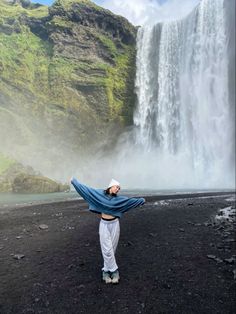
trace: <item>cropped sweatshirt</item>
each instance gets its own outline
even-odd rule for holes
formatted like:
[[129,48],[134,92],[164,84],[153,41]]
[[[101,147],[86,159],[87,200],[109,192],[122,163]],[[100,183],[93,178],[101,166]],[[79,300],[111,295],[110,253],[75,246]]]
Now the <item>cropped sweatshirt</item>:
[[71,183],[75,189],[81,196],[89,205],[89,210],[96,213],[103,213],[117,217],[121,217],[123,213],[127,212],[131,209],[139,206],[145,203],[145,198],[133,198],[135,197],[130,198],[125,196],[113,196],[105,193],[105,191],[101,189],[95,189],[87,186],[79,182],[76,178],[72,178]]

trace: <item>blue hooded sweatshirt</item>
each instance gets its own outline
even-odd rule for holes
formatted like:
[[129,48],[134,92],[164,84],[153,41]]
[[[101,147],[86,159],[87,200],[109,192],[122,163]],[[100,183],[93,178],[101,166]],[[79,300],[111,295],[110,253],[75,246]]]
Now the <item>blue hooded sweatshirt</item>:
[[71,182],[75,189],[89,205],[89,210],[96,213],[103,213],[117,217],[121,217],[123,213],[131,209],[144,204],[145,202],[145,198],[129,198],[125,196],[113,196],[105,193],[105,191],[101,189],[95,189],[87,186],[79,182],[76,178],[72,178]]

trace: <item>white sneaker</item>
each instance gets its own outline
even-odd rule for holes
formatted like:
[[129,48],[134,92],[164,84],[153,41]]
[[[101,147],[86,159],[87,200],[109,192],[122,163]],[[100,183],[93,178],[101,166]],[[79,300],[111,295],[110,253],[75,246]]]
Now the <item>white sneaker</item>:
[[112,272],[111,275],[111,282],[114,284],[118,284],[120,279],[119,272],[117,269],[116,271]]
[[107,285],[107,283],[111,283],[112,282],[109,272],[102,271],[102,279]]

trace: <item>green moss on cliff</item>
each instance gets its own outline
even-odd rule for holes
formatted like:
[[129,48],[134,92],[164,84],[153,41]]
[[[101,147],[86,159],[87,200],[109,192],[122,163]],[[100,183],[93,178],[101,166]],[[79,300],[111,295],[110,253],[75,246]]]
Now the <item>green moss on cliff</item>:
[[[120,116],[120,122],[129,123],[130,117],[122,115],[122,109],[133,106],[129,101],[125,103],[128,88],[127,87],[128,82],[134,80],[132,69],[134,65],[135,46],[122,45],[122,49],[119,50],[112,39],[102,34],[96,34],[96,37],[107,50],[113,60],[113,65],[103,62],[92,62],[89,60],[81,62],[77,62],[65,57],[59,55],[51,57],[51,51],[52,47],[50,43],[44,41],[32,33],[25,27],[23,32],[19,34],[14,33],[10,35],[0,33],[0,68],[2,72],[2,78],[18,88],[25,89],[43,99],[52,98],[56,102],[64,103],[65,107],[79,101],[73,96],[68,98],[68,87],[80,82],[101,86],[106,88],[107,100],[111,115],[110,120],[115,120]],[[56,19],[61,22],[61,26],[68,23],[58,18]],[[78,70],[82,70],[84,75],[77,75]]]
[[49,45],[35,35],[31,33],[27,27],[25,27],[23,32],[19,34],[13,33],[10,36],[0,32],[0,65],[2,78],[19,88],[23,88],[27,87],[31,92],[36,92],[41,94],[45,94],[45,88],[47,91],[48,79],[48,70],[49,58],[48,53]]
[[115,61],[116,67],[109,67],[107,71],[108,75],[106,82],[107,89],[107,93],[111,110],[111,116],[115,119],[118,115],[122,123],[128,124],[130,120],[128,107],[132,107],[132,103],[126,97],[128,90],[128,84],[127,86],[129,80],[133,81],[132,73],[133,75],[132,69],[134,66],[133,61],[134,63],[134,47],[124,46],[124,52],[119,54],[115,57]]
[[23,8],[19,5],[11,5],[0,1],[0,25],[0,69],[1,73],[0,86],[1,109],[0,114],[0,125],[6,134],[10,134],[7,140],[5,134],[0,134],[0,142],[7,146],[6,153],[13,146],[23,161],[26,145],[31,152],[39,147],[44,150],[42,155],[56,143],[58,150],[53,149],[53,156],[64,161],[63,148],[59,154],[60,149],[66,145],[74,152],[84,153],[85,149],[100,140],[104,140],[110,126],[121,127],[132,122],[132,109],[134,105],[134,98],[133,89],[135,65],[135,28],[124,19],[114,15],[109,11],[98,7],[90,1],[56,1],[52,7]]
[[10,167],[14,164],[15,164],[15,161],[5,156],[1,153],[0,154],[0,175]]
[[72,5],[77,4],[79,4],[91,7],[96,9],[97,10],[104,10],[104,9],[100,7],[93,2],[89,0],[56,0],[53,5],[56,6],[62,7],[67,10],[71,9]]
[[112,58],[116,57],[118,55],[118,51],[116,46],[112,39],[105,35],[104,34],[94,33],[93,35],[97,37],[97,39],[101,42],[104,47],[104,48],[108,50]]
[[57,16],[54,16],[52,20],[51,20],[49,24],[51,25],[55,28],[62,29],[64,31],[68,29],[71,29],[73,27],[73,23],[67,20],[65,20]]

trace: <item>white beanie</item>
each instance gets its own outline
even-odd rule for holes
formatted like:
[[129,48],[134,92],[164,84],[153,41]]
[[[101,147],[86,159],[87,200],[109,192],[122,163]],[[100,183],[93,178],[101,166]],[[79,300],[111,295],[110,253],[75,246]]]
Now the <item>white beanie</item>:
[[120,183],[114,179],[112,179],[109,184],[108,187],[109,188],[115,185],[121,186],[120,185]]

